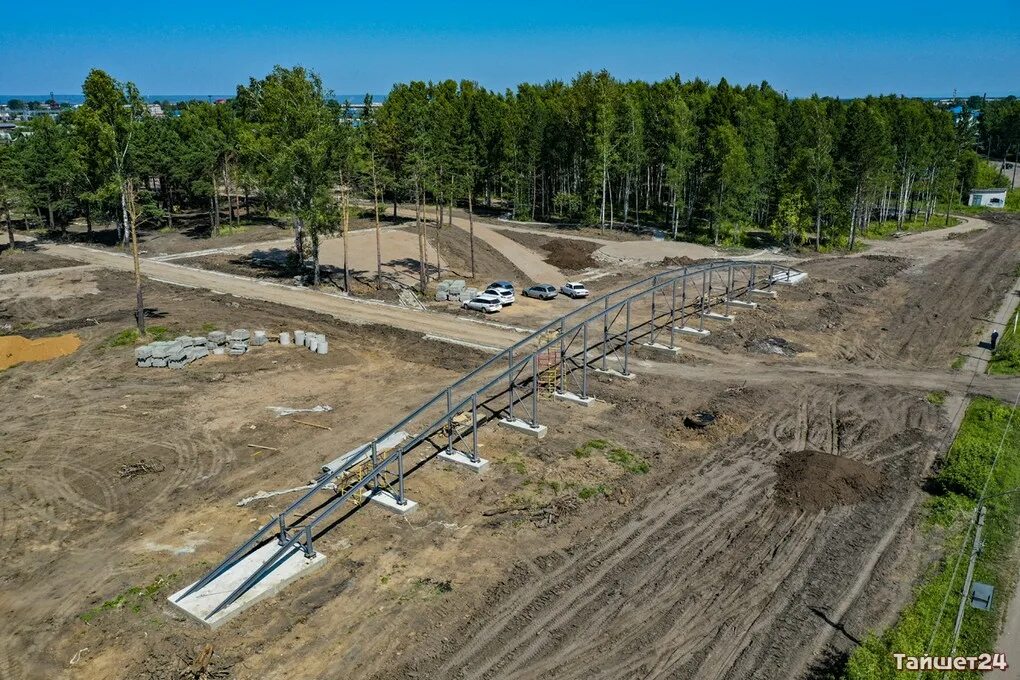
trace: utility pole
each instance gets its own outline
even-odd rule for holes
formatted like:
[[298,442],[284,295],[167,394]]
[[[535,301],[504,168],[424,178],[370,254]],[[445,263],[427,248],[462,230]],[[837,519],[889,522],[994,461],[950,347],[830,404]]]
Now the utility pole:
[[982,550],[981,536],[985,517],[985,507],[982,503],[978,510],[977,525],[970,560],[962,592],[954,629],[953,644],[949,656],[954,656],[965,612],[967,601],[971,586],[977,558]]

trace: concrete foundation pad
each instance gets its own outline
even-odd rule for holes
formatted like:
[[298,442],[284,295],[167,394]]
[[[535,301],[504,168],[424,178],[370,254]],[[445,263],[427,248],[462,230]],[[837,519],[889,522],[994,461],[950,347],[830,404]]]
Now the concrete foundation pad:
[[592,370],[596,373],[628,380],[632,380],[636,378],[636,374],[630,373],[625,374],[614,369],[607,369],[605,370],[596,368]]
[[295,546],[285,555],[274,569],[231,604],[213,615],[209,615],[223,600],[278,551],[280,547],[276,541],[272,541],[255,551],[204,587],[186,597],[181,597],[190,588],[190,584],[167,598],[169,604],[203,626],[215,629],[254,604],[275,594],[292,582],[322,566],[326,560],[326,556],[318,552],[313,558],[306,558],[300,546]]
[[544,425],[540,425],[533,427],[529,422],[516,418],[511,419],[503,418],[498,421],[499,425],[540,439],[546,436],[548,428]]
[[593,396],[583,397],[575,393],[569,392],[554,392],[553,397],[558,400],[564,401],[587,407],[593,406],[595,399]]
[[400,515],[408,514],[417,508],[417,503],[405,497],[405,504],[401,506],[398,502],[396,496],[387,490],[381,489],[370,489],[363,492],[362,496],[370,501],[379,505],[388,510]]
[[709,336],[711,332],[706,329],[700,329],[688,326],[681,327],[673,327],[677,332],[698,337],[705,337]]
[[641,346],[648,349],[673,355],[678,355],[681,350],[677,347],[669,347],[668,345],[664,345],[660,343],[642,343]]
[[472,460],[470,455],[457,450],[453,450],[450,454],[445,451],[439,452],[437,457],[443,461],[452,463],[466,467],[476,472],[481,472],[490,465],[488,460],[480,458],[476,461]]
[[775,300],[778,296],[777,291],[756,289],[749,291],[750,295],[761,297],[767,297]]
[[729,315],[721,314],[713,312],[707,312],[702,316],[706,319],[715,321],[732,322],[734,319],[734,315]]
[[754,309],[758,307],[758,303],[736,299],[732,299],[727,302],[732,307]]

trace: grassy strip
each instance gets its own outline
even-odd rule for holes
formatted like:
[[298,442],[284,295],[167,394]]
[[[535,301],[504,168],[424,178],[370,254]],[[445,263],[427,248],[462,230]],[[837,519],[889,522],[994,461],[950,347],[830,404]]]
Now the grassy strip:
[[944,214],[934,213],[926,226],[923,217],[904,222],[901,229],[895,219],[882,222],[876,221],[869,224],[864,238],[877,239],[890,238],[896,233],[911,233],[938,230],[958,225],[962,222],[958,217],[950,216],[948,225]]
[[1020,339],[1017,334],[1012,331],[1020,313],[1019,307],[1006,323],[987,368],[987,374],[1010,375],[1020,374]]
[[[961,545],[969,540],[968,531],[985,478],[1004,434],[1003,448],[987,492],[989,496],[1020,487],[1020,418],[1006,432],[1012,408],[995,400],[980,398],[971,402],[951,450],[931,485],[933,495],[927,506],[928,529],[933,539],[942,536],[943,557],[928,569],[915,591],[913,602],[906,607],[895,625],[880,635],[870,634],[848,659],[846,680],[881,680],[900,677],[918,677],[917,673],[896,672],[894,654],[924,655],[948,590],[949,595],[930,653],[937,655],[949,654],[957,609],[967,567],[968,549],[954,578],[953,572]],[[994,586],[993,609],[987,612],[967,607],[956,654],[970,655],[994,651],[999,627],[1012,594],[1018,565],[1013,558],[1020,521],[1020,493],[988,498],[983,540],[984,548],[977,561],[974,580]],[[956,672],[952,678],[981,677],[978,673]]]

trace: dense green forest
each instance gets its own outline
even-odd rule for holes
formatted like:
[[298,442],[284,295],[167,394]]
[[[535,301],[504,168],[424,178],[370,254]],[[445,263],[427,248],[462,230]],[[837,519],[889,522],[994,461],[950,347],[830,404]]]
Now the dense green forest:
[[791,246],[847,248],[875,222],[928,222],[959,201],[974,184],[1004,181],[981,158],[1015,157],[1020,143],[1020,102],[1014,99],[987,103],[980,118],[954,117],[928,101],[887,95],[847,101],[817,97],[790,100],[766,83],[741,87],[675,77],[654,83],[618,81],[606,72],[580,74],[569,83],[521,84],[515,91],[493,92],[468,81],[396,84],[381,105],[356,110],[335,101],[312,71],[279,68],[238,88],[234,99],[222,105],[195,101],[179,107],[179,116],[151,117],[134,86],[94,69],[85,81],[83,106],[36,118],[9,144],[0,146],[0,203],[9,227],[18,220],[61,230],[75,219],[116,226],[126,243],[131,220],[172,227],[178,214],[207,214],[211,233],[251,208],[293,222],[300,251],[316,259],[319,237],[343,230],[345,201],[357,200],[474,209],[484,206],[512,213],[517,219],[575,222],[609,228],[655,227],[677,238],[727,245],[744,243],[750,233],[766,233]]

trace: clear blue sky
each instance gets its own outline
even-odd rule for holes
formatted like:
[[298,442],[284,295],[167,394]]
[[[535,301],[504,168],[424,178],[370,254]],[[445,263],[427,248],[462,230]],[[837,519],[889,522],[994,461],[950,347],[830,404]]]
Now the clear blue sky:
[[1020,94],[1020,0],[984,0],[972,4],[942,0],[846,0],[842,2],[767,0],[565,2],[521,0],[479,2],[355,0],[351,2],[146,2],[44,0],[8,3],[0,17],[0,94],[75,93],[90,67],[102,67],[118,79],[135,81],[145,94],[231,94],[236,84],[266,73],[275,64],[301,64],[316,70],[335,93],[385,93],[394,82],[418,79],[468,78],[497,90],[525,81],[568,80],[582,70],[606,68],[619,78],[659,79],[677,72],[686,79],[698,76],[714,81],[723,76],[735,83],[767,81],[794,96],[815,92],[846,97],[891,92],[925,96],[959,93]]

